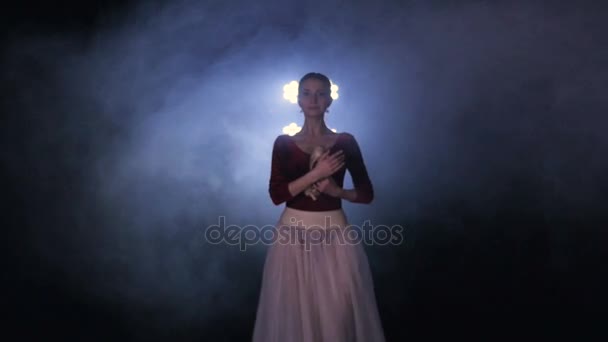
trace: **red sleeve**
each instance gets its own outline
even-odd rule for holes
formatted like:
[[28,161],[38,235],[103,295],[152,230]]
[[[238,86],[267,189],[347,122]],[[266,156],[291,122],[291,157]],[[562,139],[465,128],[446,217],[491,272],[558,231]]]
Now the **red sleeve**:
[[271,174],[269,184],[269,190],[270,196],[274,204],[278,205],[285,202],[293,197],[289,191],[288,186],[290,181],[285,173],[285,157],[288,151],[286,151],[287,146],[285,144],[282,140],[281,135],[275,139],[272,153]]
[[352,202],[357,203],[362,203],[366,204],[371,203],[374,198],[374,190],[365,165],[360,148],[355,138],[350,134],[348,134],[347,150],[347,157],[346,166],[352,178],[352,182],[357,194],[356,199]]

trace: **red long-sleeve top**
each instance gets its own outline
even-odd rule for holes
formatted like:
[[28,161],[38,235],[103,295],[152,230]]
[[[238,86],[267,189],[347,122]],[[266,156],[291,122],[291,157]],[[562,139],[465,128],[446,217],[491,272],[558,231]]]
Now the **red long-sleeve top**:
[[[276,138],[273,146],[271,172],[269,186],[270,197],[276,206],[285,202],[287,207],[309,211],[325,211],[338,209],[342,208],[342,199],[323,194],[318,195],[316,201],[301,192],[295,196],[290,195],[288,184],[307,173],[309,169],[310,154],[303,152],[288,135],[281,135]],[[356,199],[352,202],[369,204],[374,198],[374,191],[358,144],[353,135],[346,133],[340,133],[335,143],[330,149],[330,154],[342,149],[345,157],[345,167],[336,172],[332,176],[338,186],[343,187],[346,170],[350,173],[353,185],[357,194]]]

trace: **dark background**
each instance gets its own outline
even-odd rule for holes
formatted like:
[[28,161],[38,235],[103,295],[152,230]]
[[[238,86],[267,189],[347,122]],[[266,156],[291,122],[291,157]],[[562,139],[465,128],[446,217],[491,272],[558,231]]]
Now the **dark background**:
[[398,246],[367,246],[387,341],[413,341],[459,337],[489,341],[512,338],[576,336],[577,341],[601,336],[606,315],[605,294],[607,175],[608,85],[606,7],[599,2],[489,1],[284,2],[175,1],[123,2],[24,1],[6,6],[2,15],[2,171],[4,203],[5,287],[3,309],[9,314],[8,331],[20,336],[84,341],[101,340],[243,341],[251,338],[263,264],[264,246],[242,252],[234,247],[204,243],[202,230],[223,215],[236,224],[271,224],[279,212],[266,193],[271,145],[281,126],[300,119],[295,108],[280,101],[281,86],[311,70],[325,72],[340,85],[343,92],[328,120],[357,136],[377,192],[371,206],[344,204],[353,220],[405,226],[405,242]]

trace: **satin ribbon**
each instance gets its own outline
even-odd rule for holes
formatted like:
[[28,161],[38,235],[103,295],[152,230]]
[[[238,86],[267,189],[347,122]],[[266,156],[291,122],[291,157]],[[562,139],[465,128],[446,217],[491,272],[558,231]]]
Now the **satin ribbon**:
[[[316,165],[318,161],[321,156],[326,150],[323,146],[319,146],[315,147],[311,154],[310,158],[309,165],[310,170],[312,170]],[[310,185],[305,191],[305,194],[310,197],[316,202],[317,198],[320,194],[320,192],[315,184]]]

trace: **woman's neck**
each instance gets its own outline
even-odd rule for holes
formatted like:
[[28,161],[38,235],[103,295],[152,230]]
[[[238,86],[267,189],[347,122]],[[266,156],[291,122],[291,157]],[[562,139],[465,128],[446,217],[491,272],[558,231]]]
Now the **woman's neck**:
[[301,130],[298,134],[307,136],[316,137],[324,135],[330,131],[322,118],[305,118],[305,120]]

